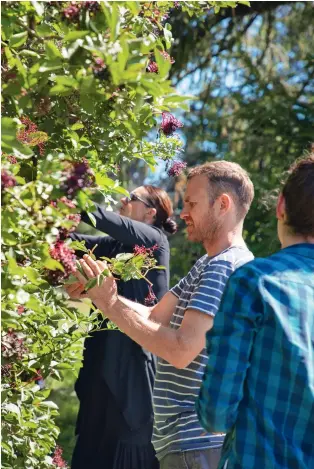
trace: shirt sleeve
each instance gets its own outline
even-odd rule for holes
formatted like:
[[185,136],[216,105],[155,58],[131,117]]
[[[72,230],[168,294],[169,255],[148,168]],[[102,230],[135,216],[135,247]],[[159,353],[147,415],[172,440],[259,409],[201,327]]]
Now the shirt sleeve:
[[[96,229],[107,234],[116,240],[128,246],[141,245],[139,246],[151,247],[156,244],[159,246],[162,242],[162,232],[157,228],[142,222],[136,221],[113,212],[105,210],[96,204],[96,210],[91,214],[95,217],[96,223]],[[81,218],[82,221],[92,226],[93,225],[87,213],[83,211]]]
[[186,283],[186,277],[185,277],[179,281],[175,286],[170,289],[171,293],[172,292],[178,299],[184,290]]
[[256,332],[262,323],[262,306],[258,291],[258,285],[253,269],[245,266],[239,269],[233,274],[228,283],[218,312],[215,319],[213,328],[206,335],[208,361],[204,374],[199,396],[196,402],[196,410],[202,426],[209,432],[226,432],[232,428],[237,418],[238,408],[243,396],[243,390],[247,371],[250,365],[250,356]]
[[188,308],[195,309],[214,317],[217,313],[226,284],[234,269],[233,264],[230,262],[222,260],[216,260],[213,262],[208,264],[201,274],[199,280],[188,304]]

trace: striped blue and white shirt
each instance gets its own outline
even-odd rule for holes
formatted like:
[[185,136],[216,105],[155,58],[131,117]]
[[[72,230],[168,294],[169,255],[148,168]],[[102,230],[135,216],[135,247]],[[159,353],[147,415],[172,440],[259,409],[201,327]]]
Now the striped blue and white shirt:
[[[158,361],[153,397],[155,418],[153,436],[152,440],[159,460],[165,457],[168,453],[173,452],[222,447],[224,434],[207,434],[199,423],[195,410],[195,401],[198,395],[208,357],[205,348],[185,369],[177,369],[161,358]],[[214,317],[219,307],[221,298],[227,281],[234,270],[254,258],[252,254],[246,247],[233,246],[211,258],[206,254],[198,260],[190,271],[171,291],[179,300],[175,311],[170,322],[170,327],[176,329],[180,328],[186,309],[195,309]]]

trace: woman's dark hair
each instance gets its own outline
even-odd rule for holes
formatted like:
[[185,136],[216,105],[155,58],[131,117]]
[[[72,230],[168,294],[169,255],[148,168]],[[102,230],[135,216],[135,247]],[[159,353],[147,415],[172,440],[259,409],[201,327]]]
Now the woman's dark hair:
[[306,236],[314,236],[314,151],[311,154],[299,160],[291,166],[287,180],[283,187],[282,192],[285,202],[287,218],[287,225],[292,229],[294,233]]
[[163,189],[150,185],[143,185],[147,193],[146,199],[156,210],[156,218],[154,226],[161,227],[170,234],[174,234],[177,230],[177,224],[171,217],[173,213],[173,208],[172,203],[167,193]]

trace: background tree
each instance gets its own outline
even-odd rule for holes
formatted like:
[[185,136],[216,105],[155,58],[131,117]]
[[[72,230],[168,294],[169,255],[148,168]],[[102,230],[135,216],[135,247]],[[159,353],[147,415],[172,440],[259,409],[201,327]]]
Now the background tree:
[[[193,102],[190,111],[183,116],[186,145],[184,159],[190,165],[223,158],[240,163],[249,171],[255,186],[256,197],[245,224],[246,241],[256,256],[268,255],[279,247],[277,240],[273,200],[274,188],[278,188],[284,172],[294,160],[310,147],[313,137],[314,109],[314,68],[313,55],[314,11],[312,2],[251,2],[251,9],[241,4],[234,10],[222,10],[216,15],[206,14],[191,19],[182,12],[170,18],[176,40],[170,53],[176,60],[171,70],[172,80],[178,91],[187,90],[198,98]],[[180,278],[196,258],[203,252],[201,248],[184,241],[184,232],[172,239],[172,260],[171,267],[173,282]],[[169,187],[175,188],[172,182]]]

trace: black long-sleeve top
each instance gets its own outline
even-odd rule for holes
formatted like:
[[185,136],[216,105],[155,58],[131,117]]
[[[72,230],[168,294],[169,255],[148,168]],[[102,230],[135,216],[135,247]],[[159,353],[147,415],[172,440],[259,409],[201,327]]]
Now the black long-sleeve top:
[[[92,331],[91,337],[86,339],[82,366],[76,385],[76,391],[82,406],[97,405],[97,403],[85,402],[84,397],[88,388],[100,379],[105,381],[114,397],[130,428],[135,430],[153,419],[152,401],[152,393],[156,363],[153,355],[134,342],[122,332],[116,330]],[[97,258],[104,256],[111,258],[122,252],[132,252],[135,245],[144,246],[148,248],[157,244],[158,248],[153,252],[158,265],[162,265],[166,268],[162,270],[153,270],[148,273],[147,277],[153,285],[154,294],[159,301],[168,290],[169,286],[169,244],[166,236],[161,229],[120,215],[103,209],[99,205],[93,214],[96,220],[96,228],[109,236],[94,236],[72,233],[70,238],[80,241],[85,240],[85,246],[90,250],[97,244],[93,252]],[[118,281],[118,293],[124,297],[143,304],[149,291],[148,284],[145,280],[131,280],[126,282]],[[87,214],[83,212],[82,221],[92,225]],[[78,420],[77,432],[80,432]],[[104,320],[103,327],[107,326]]]

